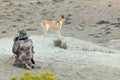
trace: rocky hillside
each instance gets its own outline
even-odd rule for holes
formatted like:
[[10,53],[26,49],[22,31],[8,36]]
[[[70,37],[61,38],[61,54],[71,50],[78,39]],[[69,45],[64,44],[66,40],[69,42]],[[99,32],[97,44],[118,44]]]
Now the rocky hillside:
[[[29,33],[30,34],[43,34],[42,29],[40,24],[44,19],[51,20],[57,20],[58,17],[62,14],[66,15],[65,16],[66,21],[63,24],[62,31],[62,35],[66,36],[73,37],[94,42],[104,42],[113,39],[118,39],[120,35],[119,33],[120,31],[120,7],[120,1],[118,0],[46,0],[48,1],[44,0],[0,0],[0,33],[1,33],[0,37],[2,37],[15,36],[17,32],[17,27],[21,28],[25,28]],[[49,33],[55,32],[51,30],[50,30]]]

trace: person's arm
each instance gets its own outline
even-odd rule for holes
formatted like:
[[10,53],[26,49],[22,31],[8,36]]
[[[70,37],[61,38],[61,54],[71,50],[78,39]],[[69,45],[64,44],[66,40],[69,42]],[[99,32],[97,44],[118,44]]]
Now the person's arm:
[[32,46],[32,53],[34,54],[35,53],[34,48],[34,46]]
[[32,47],[32,53],[34,54],[35,53],[33,43],[34,42],[30,39],[29,39],[31,43]]
[[18,53],[18,49],[19,47],[18,42],[16,42],[13,44],[12,51],[15,55],[16,54]]

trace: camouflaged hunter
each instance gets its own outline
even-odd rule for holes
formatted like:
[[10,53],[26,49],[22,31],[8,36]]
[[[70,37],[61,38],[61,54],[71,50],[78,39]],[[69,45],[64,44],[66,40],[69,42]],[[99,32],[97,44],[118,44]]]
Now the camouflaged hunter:
[[28,39],[28,38],[27,34],[25,30],[20,30],[19,33],[19,37],[16,37],[14,40],[14,42],[12,50],[14,54],[16,54],[15,60],[13,65],[17,67],[22,67],[30,70],[30,69],[34,68],[34,63],[35,65],[33,58],[34,53],[33,48],[33,43],[31,39]]

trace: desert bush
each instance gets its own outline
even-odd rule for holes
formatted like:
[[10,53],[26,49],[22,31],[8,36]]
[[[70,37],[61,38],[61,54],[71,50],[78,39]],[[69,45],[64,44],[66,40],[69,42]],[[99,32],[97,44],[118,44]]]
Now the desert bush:
[[110,31],[106,31],[105,34],[108,35],[106,34],[111,34],[111,32]]
[[68,25],[66,24],[71,24],[70,20],[72,20],[68,17],[66,17],[65,24]]
[[7,31],[3,31],[0,33],[7,33]]
[[98,22],[96,23],[98,24],[109,24],[111,22],[107,21],[101,20]]
[[99,35],[97,35],[93,37],[97,38],[101,38],[100,37]]
[[67,49],[67,44],[66,43],[62,43],[60,47],[60,48]]
[[55,47],[64,48],[62,49],[67,49],[67,44],[62,42],[60,39],[56,39],[58,40],[54,40],[54,43]]
[[63,42],[59,39],[55,40],[54,39],[54,43],[55,47],[60,47],[62,43]]
[[53,0],[53,2],[61,2],[65,0],[63,0]]
[[58,80],[56,76],[55,76],[53,72],[48,72],[50,71],[46,72],[41,72],[40,74],[36,75],[32,74],[30,71],[26,71],[19,79],[15,76],[12,77],[11,80]]
[[17,80],[17,76],[12,76],[11,80]]

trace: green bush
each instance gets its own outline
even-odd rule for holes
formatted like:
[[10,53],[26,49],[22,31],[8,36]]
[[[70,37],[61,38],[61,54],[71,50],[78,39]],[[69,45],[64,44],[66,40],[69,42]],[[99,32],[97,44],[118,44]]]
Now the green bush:
[[60,47],[60,48],[67,49],[67,44],[66,43],[62,43]]
[[[58,80],[54,74],[53,72],[48,72],[50,71],[46,72],[42,72],[38,75],[35,75],[30,72],[31,71],[27,71],[18,79],[21,80]],[[13,80],[18,80],[16,76],[14,76],[10,79]]]
[[57,39],[58,40],[54,40],[54,43],[55,47],[60,47],[62,42],[61,40]]
[[58,40],[54,40],[54,43],[55,47],[64,48],[62,49],[67,49],[67,44],[62,42],[60,39],[56,39]]
[[11,80],[17,80],[17,76],[12,76]]

